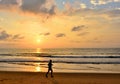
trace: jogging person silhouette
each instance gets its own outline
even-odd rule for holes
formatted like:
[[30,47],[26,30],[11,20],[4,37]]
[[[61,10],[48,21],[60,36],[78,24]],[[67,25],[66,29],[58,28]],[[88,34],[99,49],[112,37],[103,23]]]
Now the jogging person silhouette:
[[53,71],[52,67],[53,63],[52,65],[52,60],[49,60],[48,67],[48,72],[46,73],[46,77],[48,77],[48,74],[51,70],[51,77],[53,77]]

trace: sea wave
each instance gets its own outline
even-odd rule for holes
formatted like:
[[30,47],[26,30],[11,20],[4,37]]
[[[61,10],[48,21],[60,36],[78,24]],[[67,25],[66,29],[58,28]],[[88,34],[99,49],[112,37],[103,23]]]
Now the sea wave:
[[[52,63],[62,63],[75,64],[120,64],[120,62],[77,62],[73,61],[75,62],[67,61],[55,61]],[[12,63],[17,62],[22,62],[20,63],[25,62],[30,62],[39,63],[37,62],[42,63],[48,63],[48,61],[43,60],[45,61],[35,60],[0,60],[0,62],[9,63],[10,63],[14,62]]]
[[18,53],[14,54],[0,54],[0,56],[16,56],[25,57],[23,56],[30,57],[42,57],[47,58],[45,57],[54,58],[120,58],[120,55],[115,56],[117,55],[110,55],[112,56],[108,55],[109,56],[103,55],[97,55],[99,56],[93,55],[94,56],[87,55],[89,56],[83,55],[85,56],[81,55],[53,55],[45,53]]

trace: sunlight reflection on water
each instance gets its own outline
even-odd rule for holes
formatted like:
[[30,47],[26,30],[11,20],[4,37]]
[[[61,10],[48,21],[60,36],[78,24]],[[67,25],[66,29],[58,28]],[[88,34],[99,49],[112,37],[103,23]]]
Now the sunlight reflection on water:
[[39,67],[40,63],[39,62],[35,68],[35,71],[40,72],[41,70],[40,65]]
[[36,51],[36,53],[41,53],[43,51],[39,48],[37,48]]

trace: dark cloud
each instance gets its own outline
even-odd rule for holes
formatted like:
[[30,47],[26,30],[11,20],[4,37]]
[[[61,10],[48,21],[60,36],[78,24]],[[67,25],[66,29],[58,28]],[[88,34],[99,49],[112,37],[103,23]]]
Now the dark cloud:
[[24,37],[19,34],[17,34],[13,36],[12,39],[14,40],[19,39],[23,39]]
[[45,4],[49,2],[49,0],[23,0],[21,7],[22,10],[31,12],[36,13],[46,13],[51,15],[55,14],[55,10],[56,6],[53,4],[52,3],[50,7],[46,7],[48,6]]
[[114,10],[111,10],[103,12],[105,14],[107,14],[111,17],[120,17],[120,10],[118,9]]
[[9,9],[10,7],[8,6],[14,6],[14,5],[19,7],[21,10],[25,12],[25,11],[40,14],[38,13],[43,13],[51,15],[57,14],[55,13],[56,7],[56,6],[54,2],[52,1],[54,0],[1,0],[0,3],[1,7]]
[[49,14],[54,15],[55,14],[55,10],[56,6],[54,4],[49,11]]
[[55,35],[57,36],[55,37],[63,37],[67,36],[63,33],[59,33]]
[[8,33],[4,30],[0,32],[0,38],[1,42],[3,40],[17,40],[25,38],[19,34],[13,35]]
[[73,27],[71,31],[74,31],[72,32],[83,30],[81,29],[85,27],[85,25],[80,25],[82,26],[77,26]]
[[51,34],[49,32],[44,34],[46,36]]
[[5,31],[1,31],[0,34],[0,40],[4,40],[8,39],[11,35],[9,34]]
[[48,32],[46,33],[40,33],[40,35],[42,35],[47,36],[51,34]]
[[83,32],[79,34],[76,35],[79,36],[83,36],[88,34],[90,32]]
[[18,5],[17,0],[1,0],[0,3],[0,5],[10,6],[13,5],[17,5],[17,3]]
[[21,7],[24,11],[28,11],[37,13],[40,12],[40,8],[42,8],[42,4],[43,6],[46,2],[46,0],[23,0]]

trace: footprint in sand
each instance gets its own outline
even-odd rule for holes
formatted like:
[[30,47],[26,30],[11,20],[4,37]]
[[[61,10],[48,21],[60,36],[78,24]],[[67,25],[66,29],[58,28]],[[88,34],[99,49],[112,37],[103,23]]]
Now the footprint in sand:
[[57,84],[59,83],[55,80],[51,81],[54,83],[52,84]]
[[1,79],[0,81],[3,82],[4,81],[9,79]]
[[53,84],[58,84],[58,81],[53,78],[50,80]]

